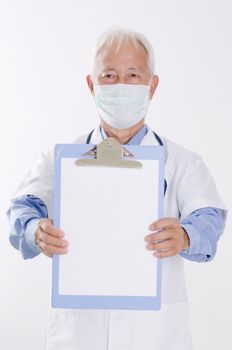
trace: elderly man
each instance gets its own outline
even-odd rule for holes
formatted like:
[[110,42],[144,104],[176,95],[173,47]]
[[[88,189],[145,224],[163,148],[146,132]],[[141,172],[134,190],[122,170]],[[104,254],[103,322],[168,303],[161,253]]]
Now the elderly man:
[[[201,262],[211,261],[216,253],[217,242],[224,229],[226,210],[217,192],[213,180],[201,158],[195,154],[154,133],[144,120],[151,100],[158,85],[158,76],[154,74],[154,55],[152,46],[143,34],[120,29],[105,32],[100,38],[97,44],[92,74],[87,76],[87,83],[96,105],[100,119],[99,124],[92,132],[77,139],[75,143],[88,143],[97,144],[107,137],[113,137],[122,144],[151,145],[164,145],[166,153],[165,172],[166,184],[164,202],[164,218],[148,223],[148,232],[144,232],[145,239],[144,247],[155,256],[163,259],[162,306],[160,311],[98,310],[51,309],[47,334],[47,350],[67,350],[72,349],[93,350],[191,350],[191,337],[188,321],[188,307],[183,266],[184,259]],[[55,254],[68,254],[68,243],[62,230],[54,227],[52,223],[53,213],[53,174],[54,150],[42,155],[15,194],[8,215],[10,222],[10,241],[13,246],[21,251],[23,258],[33,258],[41,252],[45,255],[51,257]]]

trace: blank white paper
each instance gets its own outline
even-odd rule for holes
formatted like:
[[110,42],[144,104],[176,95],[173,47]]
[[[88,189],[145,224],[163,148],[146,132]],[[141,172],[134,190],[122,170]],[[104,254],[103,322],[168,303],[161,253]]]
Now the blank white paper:
[[141,169],[99,167],[76,167],[74,158],[63,158],[61,165],[61,193],[60,226],[65,233],[65,237],[69,242],[69,252],[65,255],[60,255],[59,266],[59,293],[67,295],[145,296],[156,296],[156,283],[157,259],[153,256],[151,251],[146,250],[144,236],[149,233],[148,226],[157,219],[158,213],[158,160],[145,160],[141,161],[143,165]]

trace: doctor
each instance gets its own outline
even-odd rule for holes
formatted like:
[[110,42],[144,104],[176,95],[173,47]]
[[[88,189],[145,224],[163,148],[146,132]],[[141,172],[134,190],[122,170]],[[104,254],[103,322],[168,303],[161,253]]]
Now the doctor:
[[[92,74],[87,76],[87,83],[96,105],[100,120],[95,129],[87,135],[80,136],[75,142],[97,144],[107,137],[113,137],[122,144],[155,145],[164,144],[166,153],[165,171],[166,187],[164,201],[164,218],[148,223],[148,228],[144,235],[144,247],[148,253],[163,259],[162,306],[161,311],[99,310],[50,309],[46,348],[50,350],[191,350],[191,333],[189,327],[189,315],[184,273],[184,259],[201,262],[211,261],[216,254],[217,242],[224,229],[226,210],[208,170],[200,156],[156,134],[145,122],[148,107],[158,85],[158,76],[154,74],[154,54],[152,46],[143,34],[122,29],[114,29],[103,34],[97,43]],[[20,250],[24,259],[33,258],[41,252],[50,258],[54,254],[68,254],[68,244],[63,231],[54,227],[52,223],[53,207],[54,149],[40,156],[35,166],[19,187],[12,199],[12,205],[8,212],[10,224],[10,242],[15,248]]]

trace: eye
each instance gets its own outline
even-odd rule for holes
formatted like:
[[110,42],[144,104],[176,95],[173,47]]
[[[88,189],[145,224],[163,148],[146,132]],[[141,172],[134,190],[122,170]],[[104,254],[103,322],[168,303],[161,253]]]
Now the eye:
[[102,79],[107,80],[111,80],[115,79],[116,75],[115,77],[115,74],[109,73],[105,74],[103,74],[102,77]]
[[129,74],[129,77],[132,79],[139,79],[140,77],[140,75],[134,72],[133,72]]

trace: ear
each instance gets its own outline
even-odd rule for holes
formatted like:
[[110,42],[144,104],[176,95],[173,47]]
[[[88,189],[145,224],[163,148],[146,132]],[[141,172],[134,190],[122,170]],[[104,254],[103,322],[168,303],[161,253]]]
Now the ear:
[[153,96],[158,85],[159,81],[159,77],[157,75],[153,75],[152,80],[150,86],[151,84],[150,93],[150,98],[151,100]]
[[93,96],[94,96],[94,94],[93,81],[91,75],[87,75],[86,78],[87,83],[90,91]]

